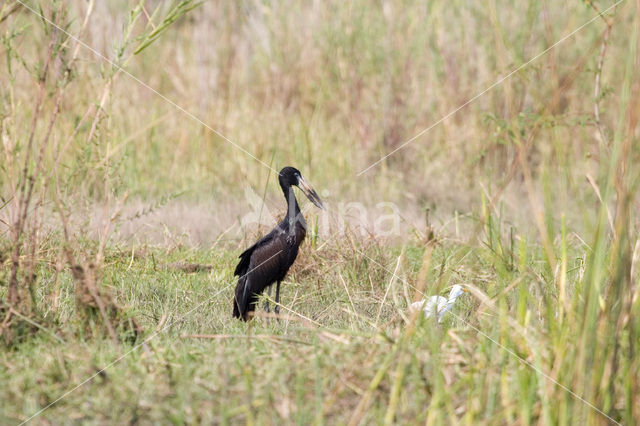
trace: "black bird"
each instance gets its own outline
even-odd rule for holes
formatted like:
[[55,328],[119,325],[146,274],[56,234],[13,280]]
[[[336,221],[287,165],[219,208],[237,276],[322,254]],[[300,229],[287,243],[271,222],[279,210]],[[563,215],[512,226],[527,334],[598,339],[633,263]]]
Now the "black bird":
[[[273,282],[277,283],[275,299],[276,303],[275,312],[279,313],[279,299],[280,283],[297,257],[299,247],[306,235],[306,223],[298,205],[292,186],[298,186],[312,203],[324,210],[324,206],[317,194],[305,180],[297,169],[290,167],[284,167],[279,173],[279,182],[287,202],[287,212],[283,220],[270,232],[246,250],[239,256],[240,260],[234,272],[239,278],[235,291],[233,311],[233,316],[247,321],[249,312],[254,311],[258,296],[265,288],[269,287],[269,296]],[[267,301],[266,309],[268,312],[269,306]]]

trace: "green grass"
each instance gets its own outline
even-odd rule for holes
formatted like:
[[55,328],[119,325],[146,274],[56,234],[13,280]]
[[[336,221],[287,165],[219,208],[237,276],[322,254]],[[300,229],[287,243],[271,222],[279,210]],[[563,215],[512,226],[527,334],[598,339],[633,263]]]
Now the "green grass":
[[[638,397],[629,393],[634,386],[624,373],[605,379],[613,348],[605,343],[609,337],[598,332],[590,338],[598,349],[586,351],[590,360],[580,361],[586,326],[604,327],[611,308],[597,308],[590,320],[578,279],[585,270],[566,271],[568,307],[555,315],[555,309],[562,309],[540,247],[523,244],[512,268],[489,247],[445,243],[435,248],[428,266],[427,294],[457,282],[471,283],[474,294],[462,297],[441,327],[421,318],[414,324],[405,322],[406,294],[412,297],[425,248],[415,241],[405,248],[376,245],[350,250],[331,241],[317,252],[307,243],[297,265],[282,289],[283,321],[261,318],[246,324],[230,318],[236,247],[209,250],[182,248],[169,251],[155,247],[138,248],[134,253],[113,249],[107,254],[103,282],[129,314],[138,318],[146,331],[135,343],[122,340],[118,347],[102,335],[99,321],[87,328],[74,320],[73,288],[69,273],[60,275],[58,308],[45,313],[49,322],[67,324],[56,333],[65,343],[41,332],[1,355],[0,376],[6,391],[1,403],[5,423],[23,420],[114,361],[112,365],[42,413],[35,421],[109,423],[135,422],[208,423],[348,422],[363,399],[368,400],[360,421],[377,424],[387,415],[397,423],[497,423],[528,422],[573,423],[578,416],[590,423],[606,423],[604,417],[544,377],[549,376],[621,422],[630,422],[628,411]],[[631,331],[627,326],[618,339],[617,369],[639,374],[625,336]],[[174,262],[194,262],[214,265],[212,271],[189,274],[164,265]],[[582,246],[569,242],[567,259],[571,265],[587,253]],[[597,394],[587,394],[584,379],[599,382]],[[636,328],[638,303],[634,303],[629,320]],[[194,334],[217,334],[215,340],[186,337]],[[392,279],[395,263],[403,250],[397,280]],[[41,298],[50,301],[50,288],[43,284]],[[580,366],[588,365],[593,373],[585,375]],[[45,284],[51,270],[41,272]]]

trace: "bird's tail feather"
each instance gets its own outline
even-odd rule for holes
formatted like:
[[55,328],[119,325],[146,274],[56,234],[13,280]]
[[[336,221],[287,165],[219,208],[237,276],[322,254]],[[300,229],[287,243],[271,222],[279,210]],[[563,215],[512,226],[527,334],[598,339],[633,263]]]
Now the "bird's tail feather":
[[250,296],[246,290],[246,276],[241,276],[238,281],[238,283],[235,290],[235,294],[233,306],[233,316],[236,318],[241,318],[246,321],[250,303]]

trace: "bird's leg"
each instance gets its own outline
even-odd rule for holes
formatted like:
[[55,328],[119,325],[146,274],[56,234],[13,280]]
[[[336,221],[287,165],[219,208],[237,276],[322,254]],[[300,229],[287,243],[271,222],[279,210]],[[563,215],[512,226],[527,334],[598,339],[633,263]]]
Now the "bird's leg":
[[268,297],[265,303],[265,310],[268,314],[270,312],[269,303],[269,298],[271,297],[271,293],[272,285],[269,285],[267,288],[267,293]]
[[277,316],[278,314],[279,316],[279,310],[280,312],[279,305],[279,297],[280,285],[280,281],[278,281],[276,285],[275,306],[274,310]]

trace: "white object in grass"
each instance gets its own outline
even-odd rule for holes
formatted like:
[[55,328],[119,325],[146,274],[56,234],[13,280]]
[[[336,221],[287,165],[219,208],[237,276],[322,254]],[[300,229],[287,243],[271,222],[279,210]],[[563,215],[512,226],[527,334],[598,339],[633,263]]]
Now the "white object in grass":
[[456,284],[452,288],[449,294],[448,299],[442,296],[432,296],[412,303],[409,308],[412,311],[422,310],[426,318],[434,317],[437,313],[438,323],[442,322],[443,314],[450,310],[458,297],[468,291],[461,286]]

